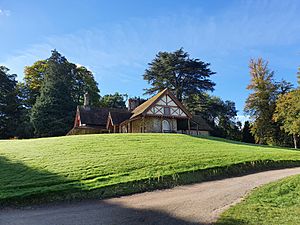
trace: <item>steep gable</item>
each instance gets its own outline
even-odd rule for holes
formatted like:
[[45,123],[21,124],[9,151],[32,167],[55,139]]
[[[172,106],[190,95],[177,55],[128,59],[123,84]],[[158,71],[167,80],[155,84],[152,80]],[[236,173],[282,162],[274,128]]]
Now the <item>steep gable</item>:
[[172,93],[167,90],[169,89],[164,89],[164,90],[160,92],[136,108],[133,112],[132,118],[136,117],[141,114],[145,115],[160,116],[183,117],[187,118],[191,118],[191,115],[187,110],[176,98]]

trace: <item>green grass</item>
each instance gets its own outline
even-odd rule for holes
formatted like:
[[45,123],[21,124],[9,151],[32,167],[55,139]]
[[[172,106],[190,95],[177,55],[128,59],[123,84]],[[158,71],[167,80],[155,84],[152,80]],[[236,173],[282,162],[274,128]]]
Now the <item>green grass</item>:
[[99,135],[89,135],[23,140],[14,140],[0,141],[0,205],[52,201],[79,198],[91,198],[95,197],[102,198],[167,187],[227,176],[237,175],[255,170],[261,170],[294,166],[300,166],[300,152],[292,150],[234,143],[220,139],[210,138],[201,138],[184,135],[170,134],[103,134]]
[[231,208],[223,214],[217,224],[220,225],[300,225],[300,176],[297,175],[266,185],[253,191],[243,202]]

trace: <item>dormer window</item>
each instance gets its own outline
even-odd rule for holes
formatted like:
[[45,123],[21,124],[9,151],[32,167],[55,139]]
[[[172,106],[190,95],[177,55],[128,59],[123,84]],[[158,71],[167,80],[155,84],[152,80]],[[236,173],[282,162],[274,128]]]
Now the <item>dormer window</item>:
[[164,115],[170,115],[170,108],[168,107],[164,107]]

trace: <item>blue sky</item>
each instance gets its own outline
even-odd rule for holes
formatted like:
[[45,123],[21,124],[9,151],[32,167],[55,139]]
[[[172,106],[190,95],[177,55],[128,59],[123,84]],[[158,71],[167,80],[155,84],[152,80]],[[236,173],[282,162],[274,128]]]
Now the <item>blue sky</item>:
[[30,65],[37,60],[49,57],[51,49],[55,48],[71,61],[85,66],[92,70],[99,84],[101,94],[112,93],[116,91],[134,96],[141,95],[147,84],[142,78],[145,69],[158,51],[173,51],[182,47],[193,57],[211,63],[211,69],[218,73],[211,78],[217,85],[213,94],[222,98],[235,101],[240,115],[243,115],[244,102],[248,94],[246,87],[249,82],[248,61],[252,58],[262,57],[269,60],[271,69],[275,71],[276,80],[285,79],[292,82],[296,85],[296,74],[300,61],[300,1],[278,0],[219,1],[189,0],[184,1],[166,0],[152,0],[68,1],[64,0],[34,1],[0,0],[0,64],[8,67],[22,79],[24,66]]

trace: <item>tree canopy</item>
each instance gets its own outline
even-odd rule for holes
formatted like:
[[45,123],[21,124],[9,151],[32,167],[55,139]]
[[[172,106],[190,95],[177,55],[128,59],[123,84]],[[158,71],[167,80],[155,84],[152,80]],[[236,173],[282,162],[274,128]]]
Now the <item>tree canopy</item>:
[[[70,71],[72,80],[71,86],[72,86],[71,92],[72,96],[74,102],[79,105],[83,104],[83,99],[84,93],[88,92],[90,96],[90,101],[91,105],[99,105],[99,101],[100,97],[98,85],[94,78],[93,73],[83,66],[79,66],[73,63],[67,61],[64,66],[68,67]],[[24,74],[24,79],[23,92],[26,97],[26,101],[25,104],[30,108],[36,103],[37,98],[40,94],[41,90],[45,77],[46,70],[49,66],[49,60],[39,60],[32,65],[25,67]]]
[[18,98],[17,83],[15,74],[10,74],[9,69],[3,66],[0,66],[0,138],[7,138],[14,137],[16,133],[16,129],[20,114],[20,106]]
[[114,94],[108,94],[101,97],[100,104],[101,107],[114,108],[126,108],[126,101],[128,97],[127,94],[121,94],[117,92]]
[[200,95],[207,91],[213,91],[215,84],[210,80],[210,76],[215,74],[215,72],[212,72],[210,68],[209,69],[210,64],[202,61],[198,59],[194,59],[190,58],[189,54],[182,49],[177,50],[174,52],[159,52],[151,63],[148,64],[149,68],[145,72],[143,76],[144,80],[146,80],[151,87],[146,89],[145,90],[145,94],[155,94],[160,91],[166,88],[172,91],[179,100],[182,101],[192,95]]
[[37,99],[31,111],[31,118],[35,131],[35,135],[39,136],[54,136],[65,135],[71,128],[75,113],[76,105],[72,96],[72,82],[74,81],[72,71],[72,65],[69,64],[65,57],[61,56],[55,49],[51,56],[47,61],[47,67],[44,74],[44,81],[40,91],[40,95]]
[[278,98],[276,106],[276,110],[274,116],[274,118],[276,122],[282,122],[282,124],[281,128],[287,133],[293,135],[295,148],[297,148],[297,140],[300,135],[300,89],[298,89],[282,95]]

